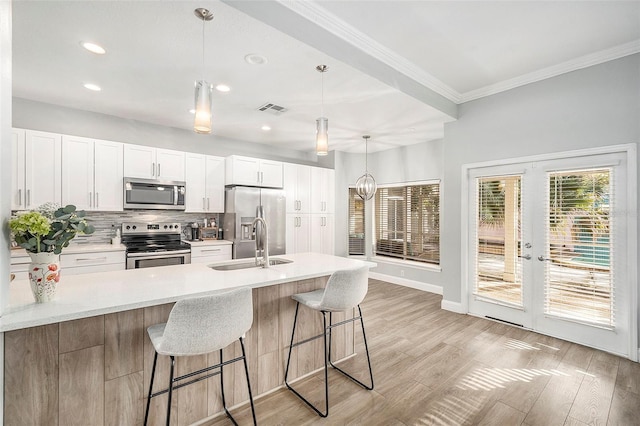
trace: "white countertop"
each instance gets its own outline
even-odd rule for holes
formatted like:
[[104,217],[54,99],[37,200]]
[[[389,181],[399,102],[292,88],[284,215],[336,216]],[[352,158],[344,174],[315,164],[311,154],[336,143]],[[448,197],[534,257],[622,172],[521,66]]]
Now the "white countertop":
[[[63,249],[62,254],[73,254],[86,253],[101,252],[122,251],[126,251],[126,247],[122,244],[113,245],[111,244],[75,244],[71,243],[69,246]],[[21,249],[11,249],[11,258],[22,257],[28,257],[29,255],[25,250],[20,248]]]
[[233,243],[232,241],[224,240],[203,240],[199,241],[185,241],[192,246],[196,247],[205,246],[226,245],[232,245]]
[[[0,332],[54,323],[173,302],[182,298],[209,294],[217,291],[246,286],[260,287],[330,275],[333,271],[364,266],[375,267],[376,263],[359,260],[314,253],[273,256],[288,259],[294,262],[265,268],[255,268],[227,271],[216,271],[203,264],[191,264],[67,276],[62,272],[55,301],[42,304],[35,304],[28,280],[15,280],[10,285],[9,304],[0,320]],[[219,263],[244,262],[252,259],[240,259]]]

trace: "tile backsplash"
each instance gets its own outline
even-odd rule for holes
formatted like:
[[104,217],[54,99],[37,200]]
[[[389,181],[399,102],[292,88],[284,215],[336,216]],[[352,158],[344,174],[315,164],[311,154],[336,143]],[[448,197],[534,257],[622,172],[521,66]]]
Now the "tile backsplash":
[[110,243],[111,239],[123,222],[177,222],[181,224],[183,228],[183,235],[186,235],[184,231],[187,225],[196,222],[202,227],[205,217],[208,221],[215,217],[218,224],[223,215],[212,213],[208,214],[202,213],[187,213],[175,211],[151,210],[127,210],[123,212],[96,212],[86,211],[87,220],[95,227],[95,232],[90,235],[78,235],[70,244],[85,243]]

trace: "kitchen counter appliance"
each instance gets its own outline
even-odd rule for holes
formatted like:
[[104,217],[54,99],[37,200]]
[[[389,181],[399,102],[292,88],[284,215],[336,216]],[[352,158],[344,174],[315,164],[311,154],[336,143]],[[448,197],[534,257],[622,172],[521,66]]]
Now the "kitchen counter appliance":
[[262,249],[262,243],[259,239],[263,228],[258,224],[254,230],[252,223],[256,217],[262,217],[267,222],[269,231],[268,244],[269,255],[280,255],[285,254],[286,242],[286,213],[285,194],[284,190],[250,187],[235,186],[227,187],[225,192],[226,200],[225,204],[226,208],[224,217],[223,228],[225,239],[233,241],[233,259],[252,258],[256,255],[256,238],[258,238],[258,247]]
[[177,223],[122,223],[122,243],[127,247],[126,262],[126,269],[134,269],[161,266],[185,264],[191,263],[190,245],[181,241],[181,225]]

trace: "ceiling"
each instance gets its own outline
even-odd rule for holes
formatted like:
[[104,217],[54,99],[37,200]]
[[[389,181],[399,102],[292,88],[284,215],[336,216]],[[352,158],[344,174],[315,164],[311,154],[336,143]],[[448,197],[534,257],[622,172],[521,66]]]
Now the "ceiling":
[[[269,144],[276,147],[306,151],[314,150],[315,119],[323,112],[329,119],[330,149],[352,152],[363,152],[362,134],[370,134],[369,151],[376,151],[443,138],[443,124],[457,118],[457,104],[640,51],[640,1],[556,1],[552,2],[436,1],[202,1],[13,1],[13,95],[18,97],[178,128],[193,129],[193,84],[202,76],[215,85],[223,83],[232,88],[227,94],[214,91],[213,134],[200,136],[213,142],[218,137]],[[205,24],[204,73],[202,65],[202,22],[192,14],[196,6],[213,10],[214,20]],[[108,51],[105,55],[90,54],[79,45],[83,40],[98,43]],[[287,108],[280,114],[257,111],[268,102]],[[244,59],[249,53],[266,57],[267,63],[255,66]],[[103,90],[94,93],[82,87],[87,82],[98,84]],[[330,70],[321,76],[314,67],[325,63]],[[320,105],[324,86],[324,109]]]

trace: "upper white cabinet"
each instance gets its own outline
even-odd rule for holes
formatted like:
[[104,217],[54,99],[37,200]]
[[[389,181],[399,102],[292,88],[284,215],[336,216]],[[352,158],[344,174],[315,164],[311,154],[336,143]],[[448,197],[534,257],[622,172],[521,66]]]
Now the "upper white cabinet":
[[274,161],[233,155],[226,158],[226,185],[243,185],[260,187],[283,188],[283,163]]
[[170,181],[185,181],[185,153],[181,151],[177,151],[130,144],[124,144],[124,176],[129,177]]
[[46,202],[61,203],[61,136],[51,133],[18,129],[12,129],[12,153],[13,159],[11,208],[15,210],[32,209]]
[[122,211],[123,205],[123,144],[119,143],[65,135],[62,139],[62,204],[74,204],[77,208],[85,210],[108,211]]
[[219,213],[224,211],[225,162],[225,158],[192,153],[186,153],[186,212],[206,212]]
[[313,167],[311,171],[311,213],[316,213],[327,214],[334,213],[335,183],[335,172],[331,169]]
[[286,194],[286,213],[310,213],[310,203],[311,167],[309,166],[286,163],[284,165],[284,187]]

